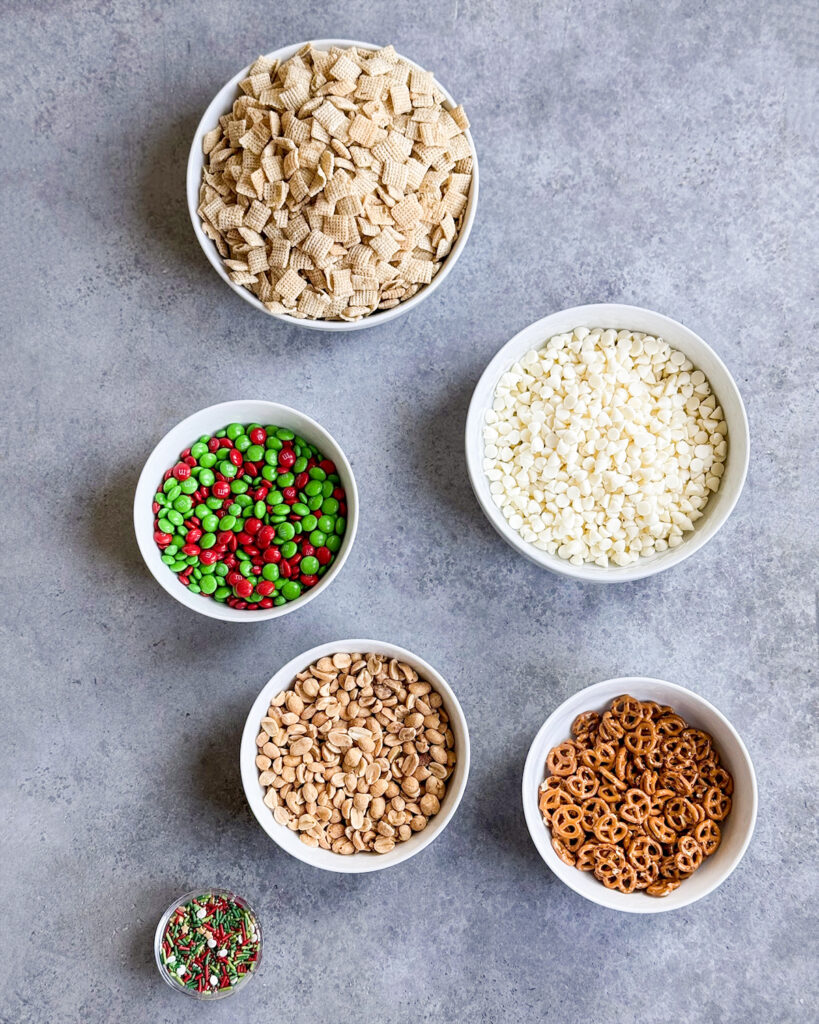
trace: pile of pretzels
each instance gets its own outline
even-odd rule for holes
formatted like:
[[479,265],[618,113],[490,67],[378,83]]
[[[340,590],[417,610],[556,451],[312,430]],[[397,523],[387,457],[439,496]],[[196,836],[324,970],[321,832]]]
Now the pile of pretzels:
[[564,863],[591,873],[608,888],[628,894],[641,890],[654,897],[664,897],[677,888],[721,845],[721,824],[730,813],[733,778],[721,764],[710,734],[691,727],[669,707],[623,695],[616,697],[606,712],[587,711],[578,716],[572,725],[572,738],[551,749],[546,760],[547,776],[539,789],[539,809],[552,835],[553,848]]

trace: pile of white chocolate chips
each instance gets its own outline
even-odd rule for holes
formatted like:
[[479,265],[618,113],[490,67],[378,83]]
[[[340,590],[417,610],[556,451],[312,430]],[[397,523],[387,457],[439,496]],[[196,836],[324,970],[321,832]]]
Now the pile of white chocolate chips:
[[242,94],[202,141],[205,155],[198,212],[204,233],[213,240],[232,281],[251,290],[269,311],[301,318],[355,320],[406,301],[437,274],[460,231],[472,179],[472,155],[467,133],[469,122],[461,106],[448,110],[432,73],[410,65],[389,46],[375,52],[357,48],[318,50],[308,44],[283,64],[260,56],[240,85]]
[[626,330],[576,328],[572,333],[556,335],[540,351],[529,351],[499,379],[484,428],[484,468],[494,500],[513,529],[529,544],[577,564],[629,566],[645,556],[678,546],[700,517],[711,495],[719,489],[727,452],[727,425],[704,373],[660,338]]

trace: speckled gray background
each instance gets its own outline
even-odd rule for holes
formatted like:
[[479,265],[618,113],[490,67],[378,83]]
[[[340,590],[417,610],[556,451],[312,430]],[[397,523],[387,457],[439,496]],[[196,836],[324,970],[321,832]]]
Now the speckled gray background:
[[[2,946],[0,1018],[5,1024],[216,1021],[507,1022],[805,1021],[814,1016],[815,778],[815,389],[816,101],[818,17],[806,2],[456,2],[72,2],[32,4],[12,0],[2,14],[4,411],[2,626],[7,671],[0,727]],[[437,73],[470,113],[481,161],[481,198],[473,236],[456,270],[429,303],[395,324],[345,336],[325,336],[263,318],[221,284],[196,244],[184,205],[184,167],[192,131],[212,94],[254,55],[313,35],[390,42]],[[695,558],[657,578],[605,590],[552,577],[510,552],[481,516],[466,479],[461,438],[468,398],[485,362],[510,335],[547,312],[596,299],[632,302],[676,316],[713,343],[735,374],[747,404],[753,439],[749,481],[729,525]],[[531,845],[520,810],[519,781],[524,755],[541,721],[569,694],[598,679],[636,671],[693,686],[728,714],[748,743],[760,781],[759,825],[746,857],[728,883],[697,906],[649,919],[618,915],[582,901],[552,876]],[[395,640],[432,661],[456,687],[472,728],[473,769],[462,807],[444,835],[417,858],[391,871],[357,878],[323,874],[285,856],[251,819],[241,789],[236,756],[243,718],[260,687],[283,662],[315,643],[353,634]],[[363,509],[358,539],[344,571],[325,596],[280,621],[242,627],[208,621],[169,599],[143,568],[131,530],[131,501],[140,466],[162,433],[197,408],[231,397],[268,397],[298,406],[324,423],[345,447],[357,474]],[[151,943],[157,916],[180,891],[211,880],[234,886],[259,906],[269,941],[261,975],[236,999],[205,1009],[169,991],[154,970]]]

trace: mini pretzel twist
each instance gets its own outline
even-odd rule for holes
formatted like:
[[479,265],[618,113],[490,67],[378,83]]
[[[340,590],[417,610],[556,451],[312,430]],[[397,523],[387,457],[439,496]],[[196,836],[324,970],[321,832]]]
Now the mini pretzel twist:
[[712,748],[712,741],[710,736],[701,730],[693,729],[687,729],[682,732],[682,737],[691,743],[694,749],[694,758],[699,763],[703,762],[710,755]]
[[576,838],[582,838],[584,834],[581,824],[583,812],[581,808],[574,804],[566,804],[557,808],[552,815],[552,833],[564,841]]
[[613,700],[611,706],[611,712],[614,717],[618,719],[624,730],[629,731],[633,729],[643,719],[644,715],[643,707],[641,703],[633,697],[629,695],[621,695]]
[[619,820],[615,814],[609,812],[597,820],[594,825],[593,831],[595,836],[603,843],[611,843],[616,844],[621,842],[627,836],[628,832],[627,828],[623,822]]
[[583,733],[589,733],[598,728],[600,721],[600,717],[599,713],[592,711],[588,711],[577,716],[573,723],[571,731],[573,736],[577,736]]
[[634,788],[627,790],[619,809],[620,816],[624,821],[636,824],[642,824],[649,816],[652,804],[650,796],[641,790]]
[[636,885],[636,889],[646,889],[657,881],[659,877],[659,866],[657,861],[652,860],[642,869],[634,868],[637,880]]
[[719,825],[714,821],[710,819],[705,819],[696,826],[693,831],[693,836],[699,844],[703,851],[704,856],[710,856],[716,851],[720,844],[721,840],[721,831]]
[[635,870],[631,865],[627,864],[623,869],[620,874],[617,887],[622,893],[629,894],[634,892],[637,887],[638,880]]
[[697,870],[701,865],[703,858],[703,851],[701,847],[694,837],[690,835],[686,835],[680,839],[675,859],[676,864],[681,874],[690,874]]
[[659,843],[644,834],[634,839],[628,846],[627,858],[634,868],[640,871],[646,871],[651,863],[658,862],[662,854],[662,849]]
[[729,796],[733,793],[733,780],[731,775],[719,764],[714,766],[709,766],[708,770],[701,773],[705,781],[710,785]]
[[710,818],[716,821],[721,821],[725,819],[730,811],[732,803],[731,797],[727,795],[719,789],[713,787],[708,789],[705,795],[703,803],[706,815]]
[[550,774],[565,777],[573,774],[577,766],[577,753],[574,744],[568,741],[552,749],[547,758],[547,767]]
[[658,842],[664,844],[674,844],[677,839],[677,834],[675,830],[670,827],[658,816],[651,815],[647,820],[646,825],[649,835]]
[[606,711],[602,717],[599,729],[601,736],[609,740],[620,740],[624,734],[625,729],[619,720],[613,715],[611,711]]
[[683,797],[677,796],[667,801],[664,806],[664,814],[666,821],[671,828],[678,832],[684,831],[699,819],[692,803]]
[[657,745],[657,730],[652,721],[647,720],[641,722],[632,730],[625,735],[624,742],[629,751],[634,754],[644,754],[650,752]]
[[582,845],[577,854],[575,866],[580,870],[585,871],[593,871],[595,866],[595,853],[599,846],[594,842],[587,842]]
[[584,800],[593,797],[596,793],[600,784],[600,780],[590,768],[586,766],[580,766],[576,773],[568,777],[565,784],[570,795],[578,800]]
[[594,868],[594,875],[608,888],[615,888],[618,886],[620,877],[625,868],[625,864],[616,861],[607,855],[598,858]]
[[542,790],[539,797],[539,808],[542,814],[553,814],[559,807],[572,803],[572,799],[570,795],[562,789],[551,788],[546,790]]
[[657,731],[664,736],[676,736],[681,734],[686,727],[686,723],[679,715],[673,714],[668,714],[659,718],[657,725]]

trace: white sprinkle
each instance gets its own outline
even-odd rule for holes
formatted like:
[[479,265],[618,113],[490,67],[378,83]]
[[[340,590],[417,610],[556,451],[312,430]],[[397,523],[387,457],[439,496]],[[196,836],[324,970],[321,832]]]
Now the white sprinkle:
[[218,957],[223,958],[227,956],[227,950],[228,949],[225,948],[218,950],[217,955]]
[[207,944],[209,948],[213,948],[217,945],[216,940],[211,937],[207,940]]

